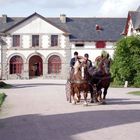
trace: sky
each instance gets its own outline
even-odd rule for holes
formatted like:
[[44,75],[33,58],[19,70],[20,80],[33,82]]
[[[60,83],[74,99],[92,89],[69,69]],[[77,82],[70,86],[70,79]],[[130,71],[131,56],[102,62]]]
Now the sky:
[[10,17],[25,17],[29,16],[35,12],[36,12],[41,15],[47,17],[58,17],[61,15],[59,14],[64,14],[69,17],[127,17],[128,11],[135,11],[140,5],[140,0],[0,0],[0,15],[1,17],[4,13],[5,14]]

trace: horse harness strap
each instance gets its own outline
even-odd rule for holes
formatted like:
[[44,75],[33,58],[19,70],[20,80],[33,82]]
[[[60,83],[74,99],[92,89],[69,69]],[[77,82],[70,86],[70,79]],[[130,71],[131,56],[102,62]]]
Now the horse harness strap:
[[83,80],[71,80],[70,83],[71,83],[74,84],[72,83],[78,84],[89,83],[87,81]]

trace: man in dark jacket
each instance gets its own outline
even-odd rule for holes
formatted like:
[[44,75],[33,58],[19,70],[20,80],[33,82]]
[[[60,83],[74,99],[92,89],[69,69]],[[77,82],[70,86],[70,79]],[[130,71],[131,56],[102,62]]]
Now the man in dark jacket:
[[70,74],[68,79],[71,80],[73,76],[74,71],[73,66],[74,66],[76,61],[77,61],[78,57],[78,52],[74,52],[74,56],[70,61],[70,65],[71,69],[70,70]]
[[78,58],[78,52],[74,52],[74,56],[71,60],[70,62],[70,66],[72,69],[74,65]]
[[89,55],[86,53],[84,56],[85,60],[85,64],[87,64],[87,65],[88,70],[91,66],[92,68],[92,63],[90,59],[89,61]]

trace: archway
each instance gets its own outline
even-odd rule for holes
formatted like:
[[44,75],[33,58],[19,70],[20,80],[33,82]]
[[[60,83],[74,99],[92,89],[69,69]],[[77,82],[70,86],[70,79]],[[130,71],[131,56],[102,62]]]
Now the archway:
[[32,56],[29,60],[29,76],[30,78],[40,76],[43,74],[43,62],[41,57],[37,55]]

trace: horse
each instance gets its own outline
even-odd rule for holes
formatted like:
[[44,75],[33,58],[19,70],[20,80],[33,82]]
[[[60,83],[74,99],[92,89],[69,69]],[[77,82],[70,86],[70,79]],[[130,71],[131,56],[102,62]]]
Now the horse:
[[[102,103],[106,103],[105,101],[107,93],[107,91],[110,85],[111,79],[111,74],[109,73],[109,69],[108,64],[106,59],[102,59],[99,64],[98,68],[92,67],[87,70],[85,75],[87,76],[87,80],[91,83],[89,84],[96,86],[96,90],[97,92],[96,96],[95,94],[92,93],[94,92],[90,92],[91,94],[91,102],[96,102],[97,101]],[[103,94],[103,98],[102,95],[102,89],[104,89]],[[94,101],[94,96],[96,100]]]
[[[84,69],[83,60],[79,60],[81,59],[77,60],[73,68],[73,73],[70,81],[71,85],[71,93],[70,93],[72,97],[73,101],[72,100],[73,104],[77,104],[75,103],[80,102],[81,97],[80,93],[83,92],[84,100],[84,105],[88,106],[86,105],[88,105],[87,98],[88,93],[89,89],[89,85],[88,80],[87,82],[84,78]],[[77,98],[74,96],[77,95]]]

